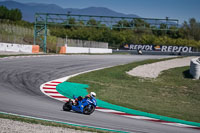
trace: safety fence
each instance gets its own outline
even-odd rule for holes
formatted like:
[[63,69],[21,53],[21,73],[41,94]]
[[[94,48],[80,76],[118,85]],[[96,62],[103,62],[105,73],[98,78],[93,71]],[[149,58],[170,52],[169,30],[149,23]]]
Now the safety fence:
[[108,48],[108,43],[102,42],[91,41],[81,40],[70,39],[66,39],[67,45],[69,46],[78,47],[82,47],[97,48]]

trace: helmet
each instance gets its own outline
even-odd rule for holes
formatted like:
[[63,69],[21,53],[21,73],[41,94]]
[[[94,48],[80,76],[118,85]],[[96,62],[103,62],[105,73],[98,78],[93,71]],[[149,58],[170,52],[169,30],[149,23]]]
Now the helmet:
[[96,97],[96,93],[95,92],[91,92],[90,94],[92,97]]

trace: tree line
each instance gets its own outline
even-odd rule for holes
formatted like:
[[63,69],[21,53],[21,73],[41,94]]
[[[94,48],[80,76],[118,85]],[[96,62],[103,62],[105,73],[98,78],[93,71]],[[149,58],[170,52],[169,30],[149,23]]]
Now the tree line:
[[8,19],[12,21],[18,21],[22,20],[22,14],[20,10],[18,9],[10,9],[10,11],[7,7],[3,6],[0,6],[0,19]]
[[[95,20],[93,18],[86,23],[93,26],[94,27],[85,27],[80,25],[79,27],[69,26],[69,25],[58,27],[54,26],[50,28],[50,33],[55,36],[64,38],[67,36],[68,38],[95,41],[108,42],[111,49],[112,48],[118,48],[123,47],[124,44],[144,44],[167,45],[176,45],[181,46],[179,45],[185,46],[200,47],[200,23],[198,22],[193,18],[189,20],[189,23],[185,21],[181,27],[172,26],[168,28],[166,24],[161,23],[159,27],[150,27],[150,24],[140,19],[136,19],[136,22],[129,22],[125,20],[121,21],[120,21],[115,25],[113,26],[118,27],[122,25],[126,27],[129,27],[134,25],[135,29],[121,29],[117,28],[111,29],[108,27],[102,26],[102,28],[96,27],[94,26],[100,24]],[[73,18],[69,20],[69,24],[72,25],[76,25],[76,22],[74,18]]]

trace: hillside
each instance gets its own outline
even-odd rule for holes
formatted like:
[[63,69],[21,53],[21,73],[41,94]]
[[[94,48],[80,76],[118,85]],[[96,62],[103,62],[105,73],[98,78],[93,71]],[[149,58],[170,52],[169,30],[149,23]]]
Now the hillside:
[[69,12],[72,14],[87,15],[95,15],[100,16],[98,15],[105,16],[110,16],[127,17],[139,17],[139,16],[132,14],[125,14],[114,11],[107,8],[101,7],[90,7],[82,9],[68,8],[63,8],[54,4],[45,4],[27,3],[21,3],[14,1],[2,1],[1,0],[0,5],[6,6],[9,9],[17,8],[20,9],[23,15],[23,20],[31,22],[34,22],[34,15],[36,12],[49,13],[56,13],[61,14]]

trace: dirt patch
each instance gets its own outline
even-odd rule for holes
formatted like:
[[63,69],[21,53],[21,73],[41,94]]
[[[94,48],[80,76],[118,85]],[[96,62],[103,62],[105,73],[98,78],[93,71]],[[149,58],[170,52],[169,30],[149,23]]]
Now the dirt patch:
[[129,75],[143,77],[150,78],[154,78],[158,77],[158,76],[162,71],[167,70],[171,68],[187,66],[191,65],[190,64],[190,60],[196,57],[186,57],[187,58],[170,59],[172,60],[163,61],[150,64],[147,64],[139,66],[127,72]]

